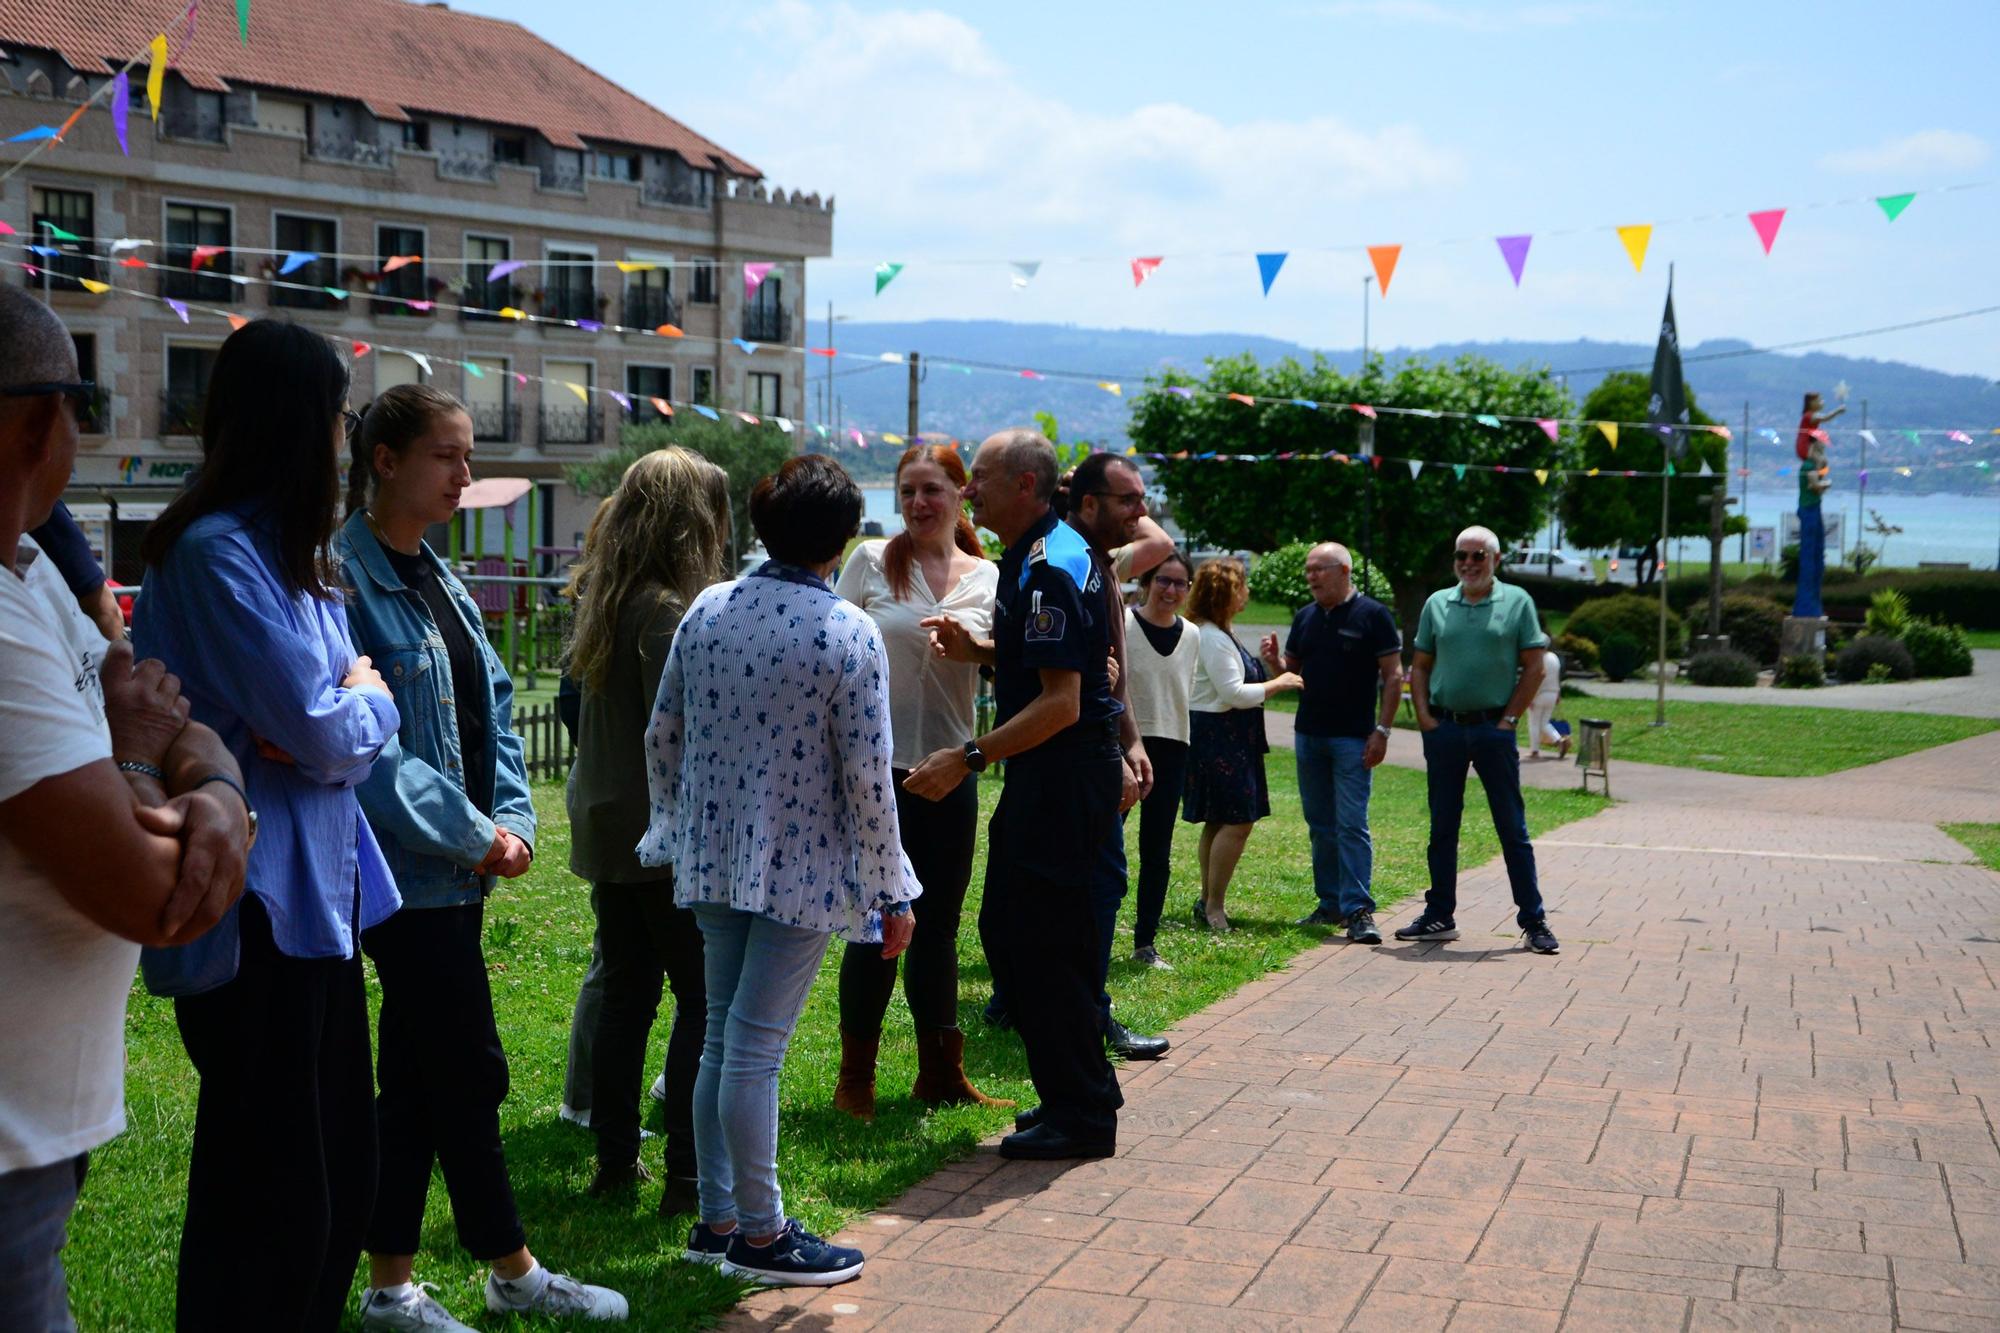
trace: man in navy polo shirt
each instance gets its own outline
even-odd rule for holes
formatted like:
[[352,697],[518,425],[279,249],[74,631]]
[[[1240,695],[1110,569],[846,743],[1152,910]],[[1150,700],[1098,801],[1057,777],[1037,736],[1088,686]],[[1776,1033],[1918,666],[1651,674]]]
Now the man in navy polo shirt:
[[1402,693],[1401,638],[1390,610],[1354,587],[1349,550],[1335,542],[1323,542],[1310,549],[1304,566],[1313,601],[1296,614],[1280,661],[1273,634],[1263,644],[1267,667],[1299,673],[1305,682],[1295,721],[1295,752],[1301,802],[1310,833],[1317,908],[1299,924],[1345,927],[1348,941],[1372,945],[1382,942],[1373,918],[1371,835],[1368,820],[1373,768],[1382,761]]

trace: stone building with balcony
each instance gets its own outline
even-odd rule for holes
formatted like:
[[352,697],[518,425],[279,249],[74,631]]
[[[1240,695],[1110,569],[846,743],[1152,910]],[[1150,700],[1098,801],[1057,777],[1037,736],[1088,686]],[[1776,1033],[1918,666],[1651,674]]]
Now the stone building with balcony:
[[[227,19],[203,16],[191,44],[175,24],[159,119],[148,119],[143,64],[135,70],[127,157],[102,102],[0,187],[0,218],[16,230],[5,258],[32,261],[41,272],[3,271],[42,292],[76,335],[83,375],[103,387],[89,417],[69,498],[121,582],[137,582],[137,538],[200,458],[196,432],[209,369],[230,325],[199,310],[185,323],[164,302],[86,292],[83,277],[248,317],[278,316],[375,349],[352,363],[356,406],[393,384],[427,379],[467,401],[475,423],[478,474],[524,476],[537,484],[536,529],[516,549],[574,547],[591,504],[563,481],[563,468],[616,442],[625,423],[655,416],[652,397],[797,418],[807,414],[802,359],[805,259],[831,253],[832,200],[770,188],[756,168],[515,24],[400,0],[258,0],[247,46]],[[76,0],[42,8],[11,6],[0,22],[0,138],[64,120],[153,38],[160,13],[109,0]],[[462,306],[649,329],[677,326],[681,339],[597,332],[448,308]],[[634,404],[628,413],[606,394],[577,395],[540,378],[620,391]],[[744,262],[780,265],[746,301]],[[288,252],[325,256],[279,277]],[[118,268],[128,254],[166,268]],[[523,265],[495,282],[487,275],[508,260]],[[119,237],[156,243],[113,253]]]

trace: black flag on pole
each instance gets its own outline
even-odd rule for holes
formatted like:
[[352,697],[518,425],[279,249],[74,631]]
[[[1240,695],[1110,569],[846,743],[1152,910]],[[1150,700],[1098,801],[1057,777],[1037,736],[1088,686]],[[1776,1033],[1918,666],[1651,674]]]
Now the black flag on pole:
[[1670,277],[1670,282],[1651,375],[1648,414],[1648,421],[1660,429],[1666,458],[1676,462],[1685,458],[1688,431],[1674,428],[1687,426],[1690,419],[1687,403]]

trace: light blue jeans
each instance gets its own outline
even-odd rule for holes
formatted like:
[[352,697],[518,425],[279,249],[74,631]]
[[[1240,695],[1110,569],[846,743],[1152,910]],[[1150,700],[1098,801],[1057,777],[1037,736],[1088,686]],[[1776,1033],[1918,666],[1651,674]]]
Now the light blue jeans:
[[1371,896],[1373,851],[1368,815],[1373,774],[1364,761],[1366,740],[1359,738],[1294,735],[1298,782],[1304,816],[1309,827],[1315,889],[1321,908],[1347,918],[1359,911],[1374,912],[1376,904]]
[[778,1083],[786,1051],[831,936],[716,904],[695,904],[692,908],[703,936],[707,1013],[705,1040],[694,1090],[694,1125],[701,1218],[710,1225],[736,1221],[744,1234],[757,1237],[779,1231],[787,1220],[776,1172]]

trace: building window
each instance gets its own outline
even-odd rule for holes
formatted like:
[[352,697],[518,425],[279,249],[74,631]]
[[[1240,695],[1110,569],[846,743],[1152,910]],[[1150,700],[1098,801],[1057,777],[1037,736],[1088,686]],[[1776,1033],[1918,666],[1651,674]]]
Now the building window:
[[167,377],[162,396],[161,436],[198,436],[200,432],[202,405],[217,352],[216,348],[195,346],[169,345],[167,352]]
[[[378,296],[396,299],[376,301],[375,308],[377,314],[428,315],[428,310],[413,309],[407,302],[427,300],[428,290],[421,258],[425,247],[425,232],[419,228],[383,225],[378,227],[378,254],[381,267],[376,289]],[[417,262],[407,262],[390,272],[391,260],[417,256]]]
[[79,432],[85,435],[100,435],[108,432],[110,393],[108,388],[99,382],[96,337],[91,334],[73,334],[72,339],[75,347],[79,379],[97,386],[89,403],[78,410]]
[[637,180],[640,175],[640,158],[636,155],[595,149],[590,155],[590,169],[593,176],[598,178],[625,181]]
[[712,407],[714,403],[714,372],[712,368],[698,367],[692,370],[692,400],[695,404]]
[[525,165],[528,160],[528,145],[525,136],[495,135],[491,139],[491,156],[497,164]]
[[768,275],[757,287],[743,311],[743,339],[756,342],[782,343],[789,341],[789,317],[783,303],[781,279]]
[[551,249],[547,258],[545,297],[541,313],[552,318],[571,320],[597,319],[599,315],[594,277],[595,254],[586,251]]
[[412,120],[403,122],[401,128],[401,146],[406,149],[421,151],[428,151],[430,147],[430,126],[428,122]]
[[746,410],[754,414],[777,415],[782,412],[781,395],[781,374],[772,372],[750,372],[746,378]]
[[695,261],[690,267],[690,302],[714,305],[717,301],[717,267],[712,261]]
[[[592,362],[549,359],[544,362],[539,440],[544,444],[598,444],[604,440],[603,415],[596,396],[592,393],[595,369]],[[571,388],[572,384],[585,391],[580,398]]]
[[671,268],[662,267],[630,274],[625,291],[624,308],[621,323],[628,328],[657,329],[664,325],[679,325],[680,319],[678,307],[671,295]]
[[[271,303],[277,307],[327,310],[339,308],[340,302],[323,288],[335,286],[335,261],[330,258],[319,258],[274,280],[296,285],[271,287]],[[290,253],[308,253],[327,256],[338,254],[336,223],[330,219],[282,214],[274,216],[275,248],[285,253],[275,258],[272,272],[282,269]]]
[[[233,257],[226,251],[232,244],[232,213],[227,207],[169,203],[166,208],[167,244],[164,260],[168,270],[161,273],[163,296],[212,302],[235,302],[237,287],[226,275],[234,271]],[[198,267],[195,261],[198,249],[217,246],[219,252],[204,253]]]
[[170,89],[162,110],[161,118],[165,135],[169,137],[218,143],[224,142],[224,101],[221,93],[197,90],[184,86]]
[[[466,265],[464,271],[467,285],[463,300],[464,306],[490,312],[522,305],[521,292],[509,277],[504,276],[496,283],[487,278],[494,267],[511,259],[511,243],[507,238],[468,236],[465,242]],[[478,313],[469,309],[461,314],[465,321],[492,321],[500,318],[497,313]]]
[[670,367],[634,365],[628,365],[626,369],[626,395],[632,399],[632,418],[636,421],[662,420],[662,415],[650,400],[670,401],[672,397],[672,371]]
[[[61,251],[59,257],[24,256],[42,272],[46,286],[60,290],[78,290],[77,278],[98,278],[94,256],[94,195],[88,191],[35,188],[31,191],[32,243]],[[74,241],[64,240],[60,232],[80,239]]]
[[698,169],[693,172],[693,182],[696,201],[700,206],[709,206],[713,199],[716,176],[714,170]]
[[520,438],[518,406],[512,401],[507,362],[501,357],[479,356],[468,359],[468,367],[477,367],[480,373],[475,375],[468,368],[462,387],[465,402],[472,421],[475,441],[489,443],[518,443]]

